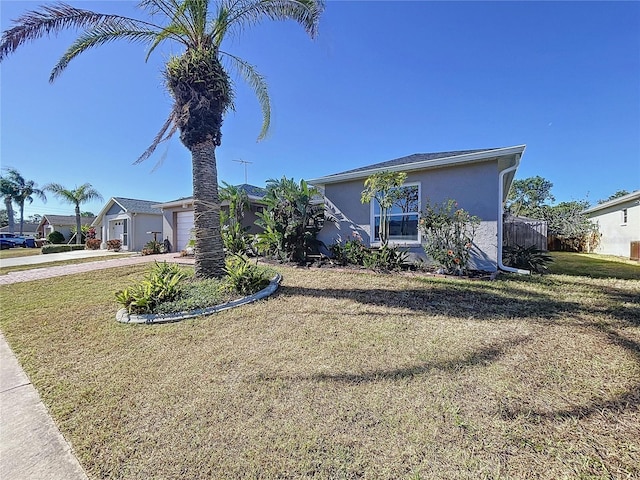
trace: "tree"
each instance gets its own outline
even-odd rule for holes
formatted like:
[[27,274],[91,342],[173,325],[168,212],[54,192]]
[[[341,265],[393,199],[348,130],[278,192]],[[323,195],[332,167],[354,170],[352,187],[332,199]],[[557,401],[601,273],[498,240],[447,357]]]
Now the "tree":
[[44,203],[47,200],[44,191],[38,188],[36,183],[32,180],[27,180],[15,169],[11,168],[7,168],[7,173],[3,180],[12,184],[13,193],[12,197],[13,201],[19,208],[19,225],[20,223],[19,234],[23,235],[24,219],[24,206],[25,202],[33,203],[33,196],[39,197]]
[[9,233],[15,233],[15,216],[13,208],[13,200],[17,197],[18,193],[16,186],[8,179],[4,177],[0,176],[0,194],[2,195],[5,207],[7,214],[7,222],[9,229]]
[[42,215],[38,214],[32,214],[34,215],[30,215],[27,219],[28,222],[33,223],[40,223],[40,222],[42,219]]
[[270,126],[270,102],[266,82],[253,65],[221,49],[224,40],[263,20],[293,20],[300,24],[311,37],[315,36],[324,5],[323,0],[141,0],[139,6],[149,17],[149,21],[114,15],[102,14],[58,3],[27,12],[17,19],[13,27],[4,32],[0,45],[0,62],[24,43],[73,28],[83,31],[53,68],[49,80],[54,81],[74,58],[87,50],[118,39],[146,44],[149,48],[147,58],[163,42],[177,43],[182,49],[182,54],[169,56],[164,73],[167,88],[175,101],[170,114],[149,148],[137,161],[142,161],[150,156],[158,145],[179,130],[181,141],[192,154],[192,164],[196,257],[195,274],[201,278],[224,276],[224,255],[220,231],[218,187],[215,148],[221,145],[221,128],[224,115],[233,105],[233,87],[228,70],[233,70],[252,87],[262,108],[263,122],[259,138],[264,138]]
[[319,201],[320,193],[316,188],[308,185],[306,181],[302,180],[298,183],[291,179],[284,177],[280,180],[268,179],[266,186],[267,192],[263,200],[265,204],[265,210],[257,214],[260,219],[255,222],[264,228],[264,232],[258,234],[258,250],[268,254],[273,254],[281,259],[301,263],[306,262],[309,254],[316,253],[322,244],[316,237],[322,226],[325,219],[324,204]]
[[[87,202],[95,200],[103,201],[103,199],[100,193],[91,186],[88,182],[80,186],[76,186],[73,190],[67,188],[57,183],[52,183],[45,186],[44,189],[51,192],[57,197],[63,201],[75,205],[76,227],[76,232],[82,232],[80,205]],[[81,235],[76,235],[76,244],[81,244]]]
[[588,200],[577,200],[579,201],[562,202],[553,206],[549,206],[544,209],[544,214],[543,218],[547,221],[549,232],[559,237],[565,245],[576,251],[589,250],[589,247],[597,244],[598,238],[598,225],[596,224],[583,213],[589,206]]
[[81,212],[81,216],[84,217],[94,217],[96,216],[93,212],[87,211],[83,211],[85,212]]
[[609,201],[616,199],[629,194],[629,193],[631,193],[626,190],[619,190],[605,199],[601,199],[597,201],[598,204],[602,204]]
[[509,193],[506,204],[506,208],[513,216],[529,216],[535,218],[541,217],[543,207],[547,201],[555,201],[554,197],[551,193],[552,183],[540,176],[537,176],[513,181]]
[[403,172],[379,172],[367,177],[364,183],[365,187],[361,194],[361,200],[362,204],[369,203],[373,200],[377,202],[380,208],[380,212],[379,235],[382,247],[388,244],[389,231],[388,212],[397,200],[403,196],[403,192],[399,189],[405,182],[407,174]]
[[8,213],[6,209],[1,209],[0,212],[0,227],[4,227],[9,225],[9,218]]

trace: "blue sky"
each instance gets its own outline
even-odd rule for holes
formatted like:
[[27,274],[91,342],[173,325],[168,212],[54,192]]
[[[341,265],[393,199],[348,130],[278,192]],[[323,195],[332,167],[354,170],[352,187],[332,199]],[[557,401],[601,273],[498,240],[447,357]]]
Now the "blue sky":
[[[244,165],[233,160],[248,160],[248,183],[263,186],[268,178],[312,178],[415,153],[528,145],[517,178],[541,175],[552,182],[556,201],[587,199],[593,203],[621,189],[640,190],[640,2],[436,2],[328,1],[317,40],[310,40],[296,23],[266,22],[227,43],[224,49],[254,64],[268,80],[273,109],[272,129],[266,140],[255,142],[261,126],[261,112],[252,91],[238,79],[234,111],[226,117],[217,158],[219,180],[234,184],[245,183]],[[144,46],[124,43],[105,46],[77,57],[53,85],[47,83],[50,70],[75,36],[72,32],[56,38],[44,39],[22,47],[0,65],[0,156],[2,167],[13,167],[41,186],[52,181],[71,187],[89,182],[107,199],[114,196],[166,201],[192,194],[191,157],[176,137],[143,164],[132,164],[145,150],[168,115],[171,101],[162,84],[162,66],[172,49],[157,50],[146,64]],[[140,16],[133,1],[98,2],[68,0],[72,4],[101,12]],[[4,31],[22,11],[38,6],[40,2],[2,0],[0,28]],[[73,207],[59,202],[50,195],[47,204],[36,201],[24,210],[29,214],[73,214]],[[97,213],[104,204],[98,201],[82,208]]]

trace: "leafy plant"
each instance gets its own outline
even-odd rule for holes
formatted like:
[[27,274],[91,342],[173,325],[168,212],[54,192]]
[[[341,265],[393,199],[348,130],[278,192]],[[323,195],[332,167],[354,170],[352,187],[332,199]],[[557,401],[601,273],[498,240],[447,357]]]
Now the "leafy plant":
[[423,247],[426,254],[448,274],[460,274],[467,270],[471,250],[476,229],[480,223],[480,219],[459,207],[455,200],[450,199],[440,204],[431,205],[428,201],[419,221],[419,226],[422,232],[424,241]]
[[55,244],[61,244],[65,241],[65,237],[62,233],[57,231],[52,231],[47,237],[47,239],[50,243]]
[[226,263],[225,270],[227,274],[227,281],[230,288],[243,295],[249,295],[258,292],[267,286],[270,281],[266,270],[252,263],[245,257],[241,255],[233,255],[226,258]]
[[163,244],[155,240],[151,240],[145,244],[141,252],[143,256],[144,255],[149,255],[158,254],[162,253],[163,249]]
[[133,286],[116,292],[116,300],[131,313],[149,313],[153,312],[156,306],[162,303],[172,301],[177,298],[181,291],[180,282],[187,277],[187,272],[178,265],[165,262],[156,262],[150,271],[139,284]]
[[88,238],[86,241],[85,245],[87,249],[92,250],[96,250],[100,249],[101,245],[101,241],[100,239],[92,238]]
[[112,239],[107,241],[107,249],[110,250],[119,251],[121,247],[122,242],[118,239]]
[[267,181],[267,193],[264,198],[265,204],[265,210],[257,214],[259,218],[256,223],[264,228],[264,233],[258,234],[257,247],[261,253],[271,255],[282,260],[301,263],[305,263],[309,254],[316,253],[322,244],[316,237],[323,225],[325,217],[324,212],[324,203],[315,200],[319,198],[319,191],[302,180],[298,184],[292,179],[284,177],[280,180],[271,179]]
[[505,246],[503,250],[503,260],[506,265],[516,268],[530,270],[537,273],[543,273],[548,270],[547,264],[552,262],[553,258],[546,252],[537,248],[533,245],[528,247],[517,245],[515,246]]
[[369,250],[362,241],[360,236],[356,233],[354,235],[346,240],[344,244],[340,243],[332,244],[329,249],[335,262],[337,262],[342,265],[364,265],[364,258],[368,255]]
[[363,264],[366,268],[383,271],[395,271],[403,269],[407,266],[408,252],[401,250],[396,246],[389,246],[388,244],[384,244],[378,249],[370,249],[365,255],[363,259]]
[[365,188],[361,194],[361,200],[362,204],[369,203],[373,200],[377,202],[380,208],[379,238],[383,246],[388,243],[389,233],[389,229],[388,214],[395,201],[399,199],[403,192],[398,187],[402,186],[406,180],[407,174],[403,172],[390,172],[389,171],[376,173],[368,177],[364,182]]

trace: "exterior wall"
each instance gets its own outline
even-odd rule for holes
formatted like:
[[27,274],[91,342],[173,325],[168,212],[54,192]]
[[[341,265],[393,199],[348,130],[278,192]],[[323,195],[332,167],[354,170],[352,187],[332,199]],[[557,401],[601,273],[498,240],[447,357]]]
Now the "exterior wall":
[[[594,250],[597,253],[620,256],[629,258],[630,254],[630,243],[633,241],[640,241],[640,205],[636,199],[593,212],[588,215],[591,219],[598,222],[601,237],[599,246]],[[627,209],[627,224],[622,223],[623,209]]]
[[[474,240],[475,246],[472,252],[471,268],[489,271],[496,271],[497,267],[498,174],[497,161],[439,168],[408,173],[406,184],[419,182],[420,186],[420,208],[423,209],[427,201],[431,203],[438,203],[451,199],[456,200],[460,207],[479,217],[482,221]],[[365,244],[371,245],[371,208],[369,204],[363,205],[360,200],[365,178],[334,184],[327,184],[324,189],[327,211],[336,218],[337,223],[327,221],[318,236],[327,246],[339,242],[343,242],[355,234],[359,235]],[[420,243],[415,243],[394,243],[408,248],[412,257],[427,259]]]
[[156,236],[157,241],[162,242],[164,238],[162,234],[163,219],[161,215],[147,214],[138,213],[133,215],[130,224],[129,250],[137,251],[141,251],[146,243],[154,239],[154,235],[146,232],[159,232]]

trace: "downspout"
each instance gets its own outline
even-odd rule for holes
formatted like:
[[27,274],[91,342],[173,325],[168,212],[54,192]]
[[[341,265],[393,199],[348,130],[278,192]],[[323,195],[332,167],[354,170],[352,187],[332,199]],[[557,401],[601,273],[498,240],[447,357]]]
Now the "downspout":
[[513,267],[505,266],[503,263],[503,233],[504,205],[503,201],[504,187],[504,176],[508,173],[514,171],[518,168],[521,154],[517,154],[515,165],[506,169],[501,171],[499,175],[498,215],[497,242],[497,262],[499,270],[515,273],[527,275],[531,273],[529,270],[519,269]]

